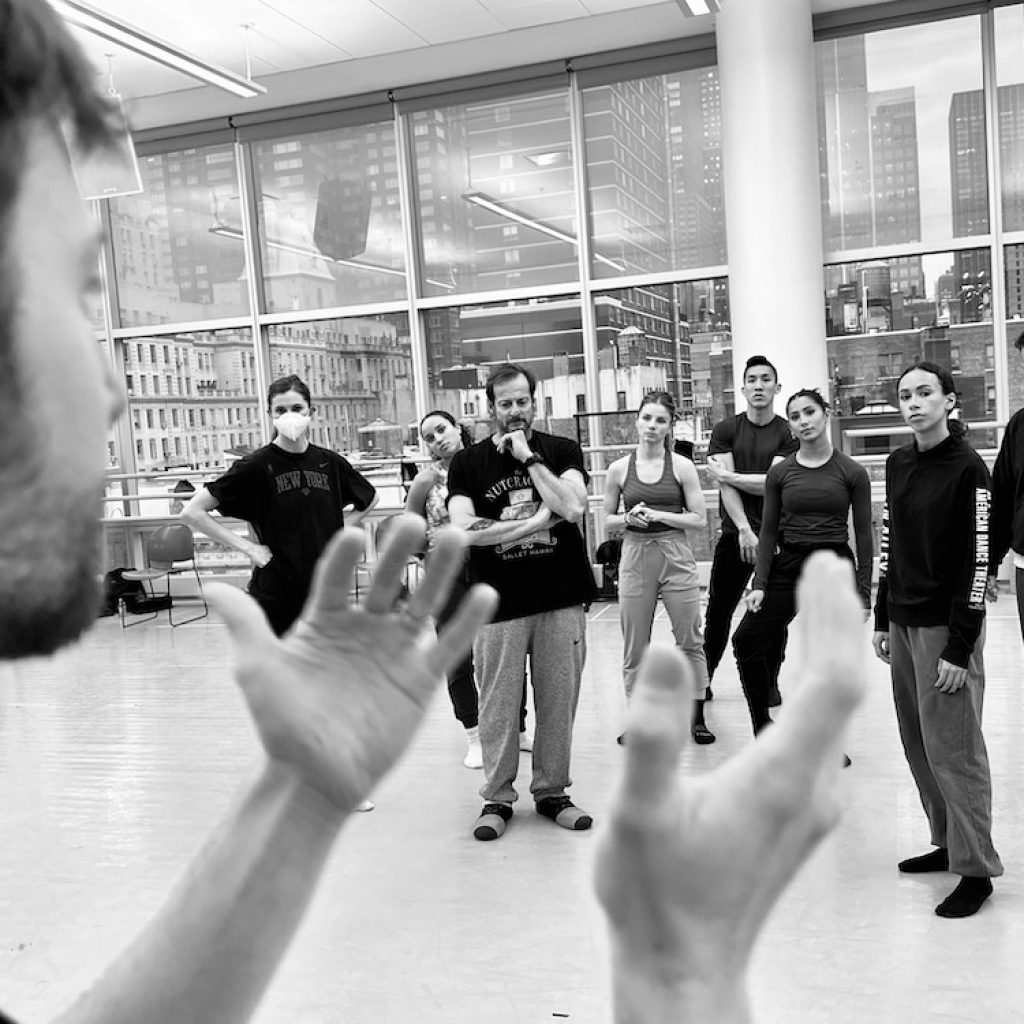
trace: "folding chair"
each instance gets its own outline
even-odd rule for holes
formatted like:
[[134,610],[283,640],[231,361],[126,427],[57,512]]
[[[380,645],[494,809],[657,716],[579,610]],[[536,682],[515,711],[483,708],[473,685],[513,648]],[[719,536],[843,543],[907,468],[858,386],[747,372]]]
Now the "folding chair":
[[[183,524],[175,524],[157,528],[146,538],[146,568],[124,570],[122,579],[143,582],[151,598],[165,597],[169,624],[174,627],[196,621],[208,615],[208,607],[195,560],[194,537],[189,527]],[[190,571],[194,574],[203,608],[202,613],[179,621],[174,621],[171,594],[171,577]],[[122,627],[126,628],[154,620],[159,614],[159,608],[151,615],[131,623],[126,622],[124,602],[120,602],[119,612]],[[154,584],[162,578],[165,582],[165,590],[161,596],[156,593]],[[188,561],[191,565],[180,565]]]

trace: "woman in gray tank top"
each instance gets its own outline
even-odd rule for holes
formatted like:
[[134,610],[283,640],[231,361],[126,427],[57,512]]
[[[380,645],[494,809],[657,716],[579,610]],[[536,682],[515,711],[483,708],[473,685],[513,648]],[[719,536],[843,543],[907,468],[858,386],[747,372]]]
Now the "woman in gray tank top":
[[619,610],[624,641],[623,678],[628,700],[650,638],[659,596],[670,619],[675,642],[693,670],[700,699],[695,702],[692,731],[695,742],[708,745],[716,740],[704,722],[703,706],[708,677],[701,627],[699,581],[696,562],[685,533],[689,529],[705,529],[707,524],[702,490],[694,463],[670,449],[672,426],[676,413],[674,399],[667,392],[654,392],[644,397],[637,418],[639,442],[634,452],[613,462],[607,471],[604,503],[605,525],[610,532],[624,531],[619,573]]

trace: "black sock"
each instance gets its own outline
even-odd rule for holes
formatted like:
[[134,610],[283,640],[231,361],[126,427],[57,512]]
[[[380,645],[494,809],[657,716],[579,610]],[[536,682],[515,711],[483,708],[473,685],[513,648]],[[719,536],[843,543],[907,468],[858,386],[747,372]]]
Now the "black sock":
[[705,701],[702,699],[698,699],[693,702],[692,726],[705,725],[704,710],[704,705]]
[[920,873],[944,871],[948,870],[948,853],[945,848],[939,847],[927,853],[901,861],[898,865],[899,871],[905,873]]
[[935,912],[938,916],[949,918],[961,918],[971,916],[977,912],[993,891],[991,880],[987,877],[964,876],[951,894],[936,907]]

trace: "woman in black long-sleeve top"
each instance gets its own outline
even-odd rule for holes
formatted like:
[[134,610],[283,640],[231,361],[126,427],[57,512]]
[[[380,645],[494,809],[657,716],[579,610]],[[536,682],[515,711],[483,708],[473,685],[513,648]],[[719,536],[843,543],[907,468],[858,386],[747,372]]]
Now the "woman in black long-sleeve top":
[[991,780],[981,721],[984,686],[983,648],[988,552],[990,477],[984,462],[962,438],[962,425],[948,418],[957,401],[953,379],[945,369],[931,362],[919,362],[903,373],[897,386],[901,413],[914,432],[914,442],[891,454],[886,466],[886,500],[881,571],[875,611],[874,649],[891,668],[897,717],[905,753],[929,822],[934,850],[899,863],[904,873],[950,870],[963,876],[957,888],[935,910],[942,917],[963,917],[975,913],[992,892],[991,877],[1002,875],[1003,868],[991,840]]
[[[734,634],[733,643],[741,681],[755,733],[771,722],[768,703],[770,690],[777,680],[788,626],[796,614],[796,586],[805,560],[814,550],[832,550],[855,565],[858,591],[865,609],[869,609],[873,550],[869,477],[863,467],[843,453],[835,451],[829,436],[829,411],[821,393],[806,388],[789,397],[785,413],[800,445],[799,450],[771,468],[767,475],[757,562],[744,618]],[[853,511],[856,558],[850,548],[848,520]]]

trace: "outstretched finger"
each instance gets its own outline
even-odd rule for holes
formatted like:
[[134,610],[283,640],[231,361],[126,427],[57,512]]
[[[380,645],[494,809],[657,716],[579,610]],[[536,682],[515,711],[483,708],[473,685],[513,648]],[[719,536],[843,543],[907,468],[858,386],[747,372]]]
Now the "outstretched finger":
[[838,747],[847,724],[864,693],[867,649],[862,610],[856,591],[850,563],[829,552],[817,552],[806,561],[798,589],[798,620],[802,661],[799,671],[800,684],[769,738],[780,744],[794,762],[798,761],[813,774],[824,764],[839,765]]
[[498,595],[494,589],[484,584],[477,584],[470,589],[459,605],[455,613],[440,632],[436,640],[426,652],[426,658],[430,674],[434,676],[443,676],[460,664],[472,646],[477,631],[489,622],[497,609]]
[[320,615],[331,616],[346,609],[357,563],[362,559],[365,548],[365,538],[362,529],[343,529],[333,537],[321,555],[315,568],[311,590],[302,614],[303,619],[311,620]]
[[425,524],[421,517],[407,512],[394,518],[385,544],[373,568],[371,583],[364,605],[366,611],[376,615],[391,612],[405,582],[405,570],[409,560],[424,546]]
[[449,527],[439,531],[435,536],[433,549],[427,558],[425,574],[419,586],[408,602],[408,611],[414,618],[421,619],[429,615],[437,616],[443,609],[448,598],[452,582],[463,565],[465,542],[463,532]]
[[244,668],[248,661],[261,661],[267,645],[276,639],[261,608],[253,598],[237,588],[224,583],[211,583],[205,589],[210,604],[226,625],[239,668]]
[[626,759],[622,797],[634,811],[658,805],[673,788],[680,755],[690,736],[689,724],[694,696],[694,678],[691,668],[673,647],[652,644],[645,656],[631,698],[626,731]]

